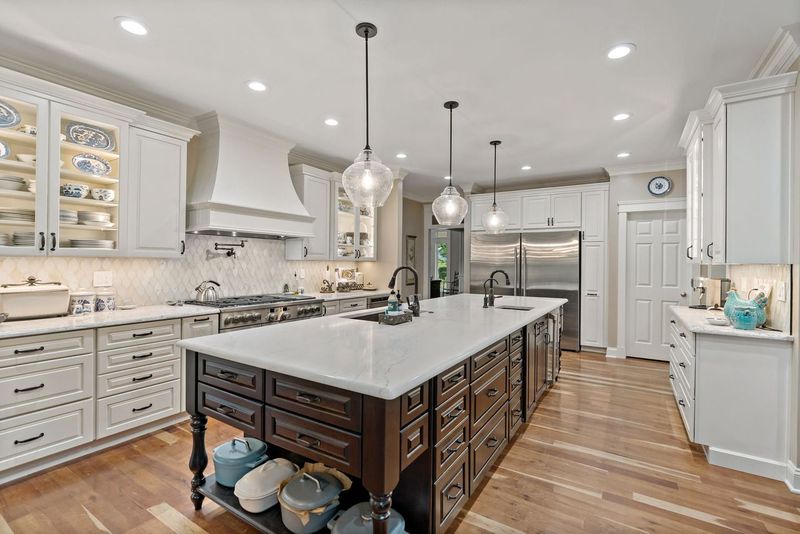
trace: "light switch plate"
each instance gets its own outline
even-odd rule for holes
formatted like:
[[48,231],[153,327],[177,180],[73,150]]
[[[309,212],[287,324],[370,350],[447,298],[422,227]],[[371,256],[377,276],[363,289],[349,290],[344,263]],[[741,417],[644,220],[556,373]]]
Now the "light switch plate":
[[97,271],[93,273],[93,287],[110,287],[113,285],[112,278],[112,271]]
[[305,269],[300,269],[299,274],[299,278],[301,279],[305,279],[306,274],[305,273]]
[[778,281],[776,288],[776,297],[778,301],[782,302],[786,302],[786,283],[783,281]]

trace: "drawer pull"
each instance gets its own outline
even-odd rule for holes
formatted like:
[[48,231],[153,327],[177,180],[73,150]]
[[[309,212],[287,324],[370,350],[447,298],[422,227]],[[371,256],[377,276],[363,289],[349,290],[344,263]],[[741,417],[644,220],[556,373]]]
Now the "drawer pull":
[[522,337],[520,336],[515,336],[517,337],[513,337],[511,341],[512,341],[512,344],[515,344],[521,341],[522,339]]
[[138,382],[147,380],[152,378],[153,376],[153,374],[152,373],[141,377],[134,377],[132,378],[132,382]]
[[686,368],[686,366],[684,362],[680,362],[679,365],[680,367],[685,368]]
[[238,378],[238,374],[237,373],[225,370],[221,370],[217,372],[217,377],[223,380],[230,381],[236,380]]
[[498,356],[498,351],[496,350],[493,351],[487,354],[487,357],[491,359],[493,359]]
[[676,321],[672,319],[671,318],[670,323],[674,325],[675,323],[676,325]]
[[16,388],[14,389],[14,393],[19,393],[33,391],[35,390],[44,388],[45,384],[41,383],[41,385],[24,388]]
[[209,317],[205,317],[203,318],[195,318],[193,322],[196,323],[203,322],[207,322],[211,320],[211,318]]
[[151,353],[148,353],[140,355],[133,355],[132,358],[134,360],[144,359],[149,357],[153,356],[153,352],[149,352]]
[[517,379],[511,384],[514,386],[521,386],[522,384],[522,379],[521,377]]
[[449,453],[448,456],[458,451],[460,446],[464,443],[463,439],[462,438],[458,438],[458,439],[454,441],[450,447],[448,447],[447,452]]
[[318,404],[322,401],[320,397],[312,394],[300,392],[295,397],[297,401],[302,403],[309,404]]
[[152,402],[147,405],[139,408],[133,408],[132,411],[134,413],[143,411],[147,410],[153,406]]
[[446,417],[452,420],[457,418],[462,414],[463,414],[465,410],[464,409],[459,407],[459,408],[450,412],[446,414]]
[[37,348],[25,349],[15,349],[14,352],[15,355],[22,354],[27,354],[39,352],[46,350],[44,346],[41,346]]
[[680,332],[679,335],[680,337],[685,338],[686,338],[686,334],[682,332]]
[[676,348],[674,344],[672,343],[669,344],[670,348],[674,349]]
[[681,400],[678,400],[679,405],[683,406],[684,408],[686,405],[683,399],[679,399]]
[[299,444],[305,447],[310,448],[317,448],[320,444],[320,440],[307,437],[308,436],[298,435],[295,440]]
[[38,435],[37,436],[21,440],[14,440],[14,445],[23,444],[35,441],[42,438],[45,434],[43,432]]
[[151,331],[147,331],[149,332],[137,333],[133,333],[132,336],[133,338],[137,338],[151,336],[155,332]]
[[522,414],[522,413],[521,409],[515,409],[511,411],[512,415],[516,417],[520,417]]
[[[446,496],[448,500],[456,500],[462,496],[463,492],[463,486],[460,484],[454,484],[449,486],[446,492]],[[457,490],[454,494],[452,490]]]
[[462,381],[464,377],[461,373],[452,376],[447,379],[447,382],[451,384],[456,384]]
[[501,441],[494,437],[492,437],[488,439],[486,443],[487,447],[492,448],[496,448],[499,444],[500,442]]
[[236,411],[235,409],[226,405],[219,405],[216,409],[217,412],[227,416],[229,416],[233,415]]
[[494,397],[498,395],[499,394],[499,390],[496,388],[492,388],[486,391],[486,395],[489,397]]
[[675,378],[674,374],[669,374],[669,376],[670,380],[674,380]]
[[515,366],[521,363],[522,361],[522,356],[518,356],[514,358],[511,361],[512,366]]

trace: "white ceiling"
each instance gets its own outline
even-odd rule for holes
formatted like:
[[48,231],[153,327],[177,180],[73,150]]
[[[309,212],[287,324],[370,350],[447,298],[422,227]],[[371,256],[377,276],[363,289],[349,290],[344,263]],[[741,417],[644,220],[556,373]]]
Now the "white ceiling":
[[[354,24],[364,20],[378,24],[378,36],[371,41],[371,145],[384,162],[407,169],[406,190],[418,197],[432,198],[442,189],[447,171],[447,113],[441,105],[450,98],[462,103],[455,113],[454,178],[459,184],[491,185],[491,138],[504,140],[499,149],[499,186],[556,175],[597,173],[601,167],[618,165],[617,152],[631,152],[625,163],[667,162],[681,157],[677,142],[688,111],[702,106],[712,86],[746,79],[778,27],[800,21],[799,0],[526,0],[338,0],[128,0],[83,1],[39,0],[4,3],[0,26],[3,56],[43,66],[192,115],[212,110],[259,125],[297,143],[300,148],[331,158],[352,159],[363,146],[363,42],[355,36]],[[141,38],[122,32],[112,20],[119,15],[133,16],[147,24],[150,34]],[[635,54],[616,62],[605,58],[610,45],[628,41],[638,44]],[[244,86],[249,79],[262,79],[270,88],[267,94],[255,94]],[[620,124],[610,118],[622,110],[634,115]],[[322,124],[327,116],[339,119],[338,128]],[[409,154],[405,161],[394,159],[399,151]],[[520,171],[522,164],[531,164],[532,171]]]

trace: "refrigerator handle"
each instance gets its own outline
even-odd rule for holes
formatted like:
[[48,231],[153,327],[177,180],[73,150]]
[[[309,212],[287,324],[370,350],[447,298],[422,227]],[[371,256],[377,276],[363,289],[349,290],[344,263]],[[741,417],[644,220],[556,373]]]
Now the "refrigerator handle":
[[514,275],[513,280],[514,292],[514,296],[517,296],[518,285],[517,283],[519,266],[518,255],[518,247],[514,247]]
[[520,294],[520,296],[526,296],[527,285],[526,281],[527,275],[527,254],[524,245],[521,248],[521,278],[522,284]]

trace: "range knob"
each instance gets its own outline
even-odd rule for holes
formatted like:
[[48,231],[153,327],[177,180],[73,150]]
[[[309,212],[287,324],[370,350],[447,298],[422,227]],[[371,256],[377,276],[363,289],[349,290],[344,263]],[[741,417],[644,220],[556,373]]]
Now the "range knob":
[[267,318],[267,322],[272,322],[276,321],[277,317],[275,313],[269,313]]
[[287,320],[291,318],[291,314],[287,311],[286,311],[279,317],[279,321],[283,321]]
[[298,308],[298,315],[305,315],[309,313],[309,309],[305,307],[300,307],[302,308]]
[[320,313],[321,311],[321,307],[318,305],[314,307],[313,310],[314,313]]
[[254,314],[254,320],[259,321],[262,319],[262,314],[260,313],[256,314]]
[[231,324],[232,322],[232,318],[229,316],[224,319],[224,324],[227,325]]
[[248,322],[249,321],[255,321],[257,320],[256,316],[257,317],[255,313],[251,313],[247,315]]
[[240,323],[242,319],[241,316],[237,315],[231,318],[231,321],[235,324],[236,324]]

